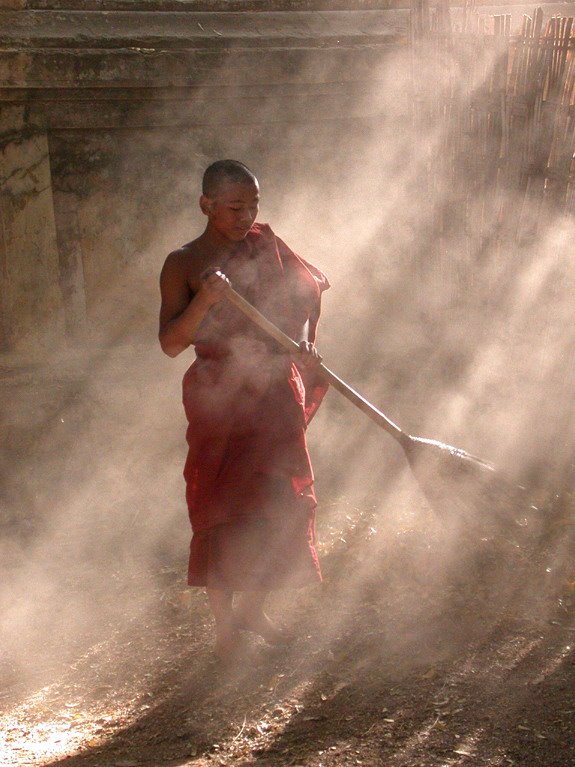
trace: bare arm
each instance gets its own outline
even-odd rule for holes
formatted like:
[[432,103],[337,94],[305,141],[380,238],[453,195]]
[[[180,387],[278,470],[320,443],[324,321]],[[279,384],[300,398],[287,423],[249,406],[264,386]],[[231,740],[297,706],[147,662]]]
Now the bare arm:
[[170,357],[175,357],[190,346],[193,342],[196,332],[204,317],[212,305],[222,300],[223,294],[218,284],[214,285],[211,279],[199,281],[197,293],[192,292],[180,254],[174,253],[168,256],[160,277],[161,299],[159,339],[162,350]]

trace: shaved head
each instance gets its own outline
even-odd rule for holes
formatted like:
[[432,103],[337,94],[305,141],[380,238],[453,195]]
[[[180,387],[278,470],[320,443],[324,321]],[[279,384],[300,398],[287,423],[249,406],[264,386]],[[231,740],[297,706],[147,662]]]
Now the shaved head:
[[241,162],[234,160],[227,159],[217,161],[211,164],[204,172],[202,184],[202,193],[207,197],[215,197],[222,182],[227,180],[236,183],[244,183],[257,185],[257,179],[254,173]]

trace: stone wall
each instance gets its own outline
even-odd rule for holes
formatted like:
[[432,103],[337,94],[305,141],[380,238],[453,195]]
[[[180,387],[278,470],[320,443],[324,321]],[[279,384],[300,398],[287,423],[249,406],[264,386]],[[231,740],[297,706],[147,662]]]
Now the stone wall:
[[321,164],[322,153],[333,150],[347,124],[376,120],[378,110],[360,102],[357,91],[368,86],[386,53],[406,38],[407,12],[352,11],[332,12],[191,12],[166,12],[166,4],[133,3],[131,11],[117,10],[127,5],[107,3],[116,10],[98,13],[74,10],[74,3],[24,3],[24,10],[15,10],[4,0],[0,16],[0,103],[3,109],[0,136],[1,211],[3,236],[1,244],[0,317],[1,348],[6,352],[27,353],[36,347],[90,338],[100,343],[121,331],[145,338],[153,331],[157,309],[158,259],[194,234],[197,185],[205,164],[223,155],[241,157],[266,178],[294,178],[296,168]]

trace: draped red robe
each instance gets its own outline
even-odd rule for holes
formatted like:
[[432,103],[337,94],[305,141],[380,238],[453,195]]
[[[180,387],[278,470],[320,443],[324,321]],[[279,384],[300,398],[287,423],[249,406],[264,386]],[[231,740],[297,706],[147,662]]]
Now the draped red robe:
[[[224,301],[211,308],[198,330],[194,344],[197,358],[183,379],[183,401],[188,422],[187,439],[189,450],[184,472],[188,508],[193,534],[190,550],[188,584],[231,589],[268,589],[313,582],[322,579],[315,546],[315,506],[314,479],[304,432],[327,388],[315,375],[302,371],[235,308]],[[321,293],[330,286],[325,275],[295,254],[264,224],[255,224],[233,255],[220,265],[237,290],[292,338],[308,323],[308,339],[314,342],[320,311]]]

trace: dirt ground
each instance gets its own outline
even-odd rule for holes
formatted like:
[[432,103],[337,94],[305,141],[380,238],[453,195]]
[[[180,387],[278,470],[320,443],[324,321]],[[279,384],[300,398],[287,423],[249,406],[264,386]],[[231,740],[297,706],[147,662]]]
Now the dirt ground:
[[[22,681],[5,657],[2,667],[1,764],[5,767],[40,765],[76,767],[161,767],[222,765],[330,767],[334,765],[385,765],[389,767],[448,767],[463,765],[568,767],[575,764],[575,697],[575,571],[572,566],[575,536],[571,500],[551,511],[545,533],[522,549],[515,541],[490,538],[460,544],[460,556],[438,575],[431,576],[431,564],[444,554],[440,527],[414,526],[395,531],[393,541],[376,527],[376,511],[353,512],[342,503],[320,527],[325,582],[319,587],[274,599],[270,611],[296,628],[299,638],[290,648],[273,649],[252,638],[246,661],[224,672],[211,656],[212,623],[203,593],[184,588],[185,560],[159,564],[153,611],[134,602],[125,605],[125,619],[80,640],[72,662],[46,668],[32,680]],[[120,577],[112,578],[110,600],[121,600],[124,586]]]

